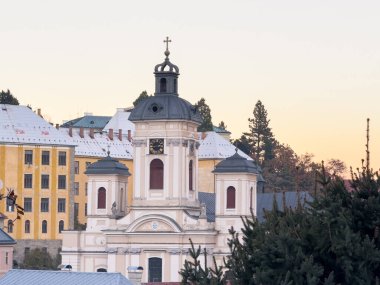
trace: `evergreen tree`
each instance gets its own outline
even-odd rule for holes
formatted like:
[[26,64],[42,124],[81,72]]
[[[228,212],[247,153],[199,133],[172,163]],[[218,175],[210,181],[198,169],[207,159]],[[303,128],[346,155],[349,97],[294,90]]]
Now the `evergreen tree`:
[[224,130],[228,129],[227,128],[227,125],[225,125],[224,121],[221,121],[218,126],[220,128]]
[[146,91],[142,91],[142,92],[137,99],[133,102],[133,106],[136,107],[139,103],[148,98],[153,95],[148,95],[147,91],[145,90]]
[[60,260],[59,256],[53,259],[47,251],[40,248],[35,248],[25,255],[24,261],[21,266],[22,269],[44,270],[52,270],[57,269],[57,268],[59,264]]
[[253,111],[253,117],[248,119],[249,123],[249,132],[245,134],[249,139],[251,146],[251,152],[256,161],[261,164],[264,162],[274,158],[274,150],[276,143],[270,127],[269,126],[269,121],[267,111],[261,101],[259,100],[256,104]]
[[204,98],[201,98],[195,105],[195,106],[198,110],[202,118],[202,123],[198,128],[198,132],[202,132],[211,131],[213,130],[213,126],[212,121],[211,112],[210,108],[206,103]]
[[19,102],[16,97],[14,97],[11,93],[9,89],[7,91],[3,91],[3,89],[0,93],[0,104],[6,104],[15,105],[19,105]]
[[224,284],[224,278],[223,274],[222,267],[217,265],[214,256],[213,259],[213,268],[207,266],[207,253],[206,249],[203,250],[204,264],[203,267],[199,258],[202,252],[200,245],[196,250],[191,239],[190,240],[191,247],[189,250],[189,254],[192,259],[191,261],[185,260],[184,268],[180,270],[179,274],[182,276],[182,280],[181,284],[214,285],[220,285]]
[[233,145],[235,145],[235,146],[246,154],[249,155],[251,154],[251,146],[249,140],[246,135],[242,134],[240,138],[233,141]]

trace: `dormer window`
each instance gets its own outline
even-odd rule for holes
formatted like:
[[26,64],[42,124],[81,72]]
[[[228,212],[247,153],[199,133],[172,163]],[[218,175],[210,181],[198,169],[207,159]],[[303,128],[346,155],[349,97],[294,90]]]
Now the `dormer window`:
[[166,78],[161,78],[160,81],[160,92],[162,93],[166,93],[167,91],[167,83]]

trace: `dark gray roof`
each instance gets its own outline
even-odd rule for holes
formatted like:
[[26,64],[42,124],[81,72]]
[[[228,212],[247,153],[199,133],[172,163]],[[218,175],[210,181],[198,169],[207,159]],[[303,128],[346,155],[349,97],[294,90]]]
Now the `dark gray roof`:
[[125,175],[130,176],[131,175],[127,166],[121,163],[117,160],[113,158],[112,159],[109,155],[106,157],[101,159],[96,162],[93,163],[88,166],[85,172],[85,174],[114,174]]
[[227,158],[220,162],[215,166],[214,173],[232,173],[230,172],[237,173],[251,173],[258,174],[262,173],[260,168],[254,161],[246,159],[246,158],[239,155],[236,150],[236,153],[230,157]]
[[16,244],[16,241],[4,231],[1,228],[0,230],[0,243],[1,245],[5,245]]
[[142,101],[134,108],[129,117],[129,120],[133,122],[137,121],[148,120],[186,120],[201,123],[202,119],[196,107],[187,101],[177,96],[173,95],[156,95],[146,99]]
[[[257,218],[261,223],[264,219],[264,210],[269,211],[273,209],[273,201],[274,197],[275,197],[279,210],[283,210],[283,198],[285,195],[285,202],[286,206],[294,209],[297,205],[297,192],[287,192],[283,193],[257,193]],[[206,204],[206,211],[207,219],[210,223],[215,221],[215,198],[216,200],[215,193],[198,192],[198,198],[200,202]],[[306,201],[312,201],[313,199],[311,195],[307,192],[299,192],[300,198],[302,204]]]
[[37,270],[26,270],[14,269],[7,272],[0,280],[0,285],[26,285],[24,284],[33,285],[52,285],[50,284],[59,285],[82,285],[86,284],[97,285],[133,285],[130,281],[120,273],[90,272],[55,271]]
[[[285,196],[285,205],[290,208],[296,208],[298,200],[297,192],[283,192],[279,193],[257,193],[257,218],[261,223],[264,219],[264,210],[269,211],[273,209],[273,201],[275,198],[279,210],[283,211],[283,199]],[[311,195],[307,192],[300,191],[299,196],[302,205],[305,201],[312,201],[313,199]]]
[[[172,73],[179,74],[179,70],[178,66],[171,63],[167,55],[163,63],[159,64],[156,65],[154,69],[155,73]],[[167,69],[169,70],[166,70]]]
[[108,116],[101,116],[88,115],[68,121],[61,125],[61,127],[66,128],[72,127],[75,128],[87,128],[102,129],[105,127],[112,117]]
[[206,211],[207,221],[210,222],[214,222],[215,220],[215,194],[213,193],[202,192],[198,192],[198,198],[200,202],[205,204],[206,206]]

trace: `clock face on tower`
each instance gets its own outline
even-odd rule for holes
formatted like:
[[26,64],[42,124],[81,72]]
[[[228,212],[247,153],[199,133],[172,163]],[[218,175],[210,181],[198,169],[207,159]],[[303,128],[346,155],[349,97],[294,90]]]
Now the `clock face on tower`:
[[149,153],[152,154],[163,154],[164,152],[164,139],[150,139],[149,144]]

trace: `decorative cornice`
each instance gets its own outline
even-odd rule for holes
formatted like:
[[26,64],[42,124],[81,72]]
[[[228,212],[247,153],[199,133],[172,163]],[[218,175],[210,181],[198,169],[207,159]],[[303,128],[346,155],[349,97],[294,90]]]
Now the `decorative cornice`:
[[178,248],[174,248],[176,249],[168,249],[167,252],[173,255],[178,255],[182,253],[182,250]]
[[169,146],[171,145],[175,146],[179,146],[181,144],[181,140],[179,139],[167,139],[166,142],[167,142],[166,145]]
[[140,254],[142,250],[141,248],[127,248],[123,251],[126,253],[133,254]]
[[114,254],[112,253],[117,253],[118,252],[118,248],[107,248],[106,247],[105,252],[109,254],[111,253]]
[[141,139],[139,140],[133,140],[133,145],[136,146],[146,146],[147,142],[145,139]]

